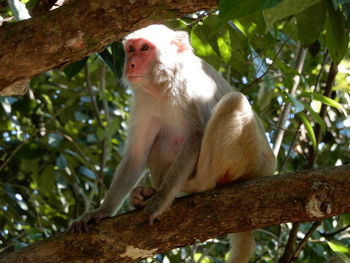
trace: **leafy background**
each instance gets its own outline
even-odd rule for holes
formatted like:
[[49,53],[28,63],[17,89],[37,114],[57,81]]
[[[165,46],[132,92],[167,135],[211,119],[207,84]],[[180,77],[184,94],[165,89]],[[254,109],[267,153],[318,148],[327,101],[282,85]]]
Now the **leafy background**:
[[[170,27],[188,31],[196,54],[211,64],[235,87],[248,97],[257,113],[263,121],[271,144],[278,153],[278,173],[301,170],[306,168],[331,166],[349,163],[350,123],[349,115],[350,101],[349,91],[350,69],[348,46],[350,22],[350,0],[277,0],[255,1],[221,0],[219,9],[211,12],[201,12],[167,22]],[[51,70],[31,80],[29,93],[22,97],[0,97],[0,252],[5,253],[65,230],[71,222],[85,211],[99,206],[123,153],[126,125],[129,113],[129,98],[132,92],[121,85],[120,80],[124,54],[120,43],[113,43],[102,52],[69,65],[63,70]],[[286,245],[289,237],[295,237],[299,245],[307,232],[311,235],[296,262],[350,262],[349,237],[350,216],[345,214],[318,223],[286,224],[256,230],[257,250],[251,262],[283,262]],[[184,248],[179,248],[143,261],[148,262],[222,262],[227,255],[228,241],[222,237]],[[0,0],[0,15],[5,19],[14,16],[21,20],[18,10],[4,0]],[[25,11],[33,8],[38,0],[22,1]],[[281,115],[286,105],[292,110],[287,113],[287,121],[281,126]],[[284,134],[281,147],[276,146],[276,137],[282,130]],[[121,212],[129,210],[127,201]]]

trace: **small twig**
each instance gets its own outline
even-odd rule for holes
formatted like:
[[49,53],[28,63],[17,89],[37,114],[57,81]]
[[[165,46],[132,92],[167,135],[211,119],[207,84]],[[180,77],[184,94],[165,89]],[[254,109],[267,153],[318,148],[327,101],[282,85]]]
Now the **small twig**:
[[198,24],[198,22],[202,21],[203,19],[213,13],[217,12],[217,10],[213,10],[209,11],[202,14],[196,14],[199,16],[196,18],[189,24],[188,25],[189,29],[190,28],[194,27],[192,26]]
[[[110,151],[109,146],[109,142],[110,138],[108,133],[108,137],[103,139],[101,143],[102,147],[102,152],[100,162],[99,181],[99,196],[101,192],[101,187],[107,188],[105,187],[103,180],[103,175],[107,160]],[[105,114],[107,125],[108,126],[110,122],[110,118],[109,111],[108,102],[105,97],[106,87],[106,67],[104,63],[101,63],[100,74],[100,85],[102,96],[102,101],[103,107]],[[101,199],[101,196],[98,198]]]
[[319,86],[320,86],[320,84],[321,78],[323,74],[325,69],[325,65],[326,65],[329,59],[328,50],[326,50],[323,61],[322,62],[321,67],[319,71],[319,75],[318,73],[315,83],[315,87],[314,90],[317,91]]
[[283,263],[290,262],[288,261],[292,258],[295,242],[296,244],[297,234],[299,229],[300,223],[294,223],[292,224],[292,228],[290,231],[288,239],[284,252],[282,256],[279,260],[279,263]]
[[96,99],[93,93],[91,85],[90,76],[90,74],[87,63],[84,68],[85,72],[85,78],[86,88],[87,90],[91,101],[95,112],[96,118],[100,127],[104,127],[101,119],[99,115],[100,113],[100,111],[97,104]]
[[301,123],[299,123],[297,130],[294,134],[293,138],[291,143],[287,154],[284,159],[282,164],[281,165],[279,170],[278,173],[279,175],[282,172],[284,167],[287,162],[287,161],[289,158],[291,151],[292,150],[300,132],[300,129]]
[[[277,156],[281,146],[285,131],[284,129],[290,113],[291,107],[291,103],[287,102],[288,103],[285,103],[278,121],[278,127],[277,134],[275,138],[275,143],[273,149],[275,156]],[[297,88],[299,84],[300,80],[300,75],[302,71],[304,64],[306,54],[306,50],[302,47],[300,47],[298,53],[296,65],[296,69],[299,75],[295,75],[293,79],[293,86],[290,92],[290,96],[295,96]]]
[[266,71],[259,77],[255,79],[250,83],[246,86],[241,89],[241,92],[244,93],[245,91],[253,86],[258,83],[262,81],[262,80],[267,74],[270,70],[271,68],[274,64],[276,60],[282,51],[283,48],[290,39],[292,37],[288,37],[282,44],[272,60],[272,63],[268,65],[268,67]]
[[312,226],[306,234],[299,244],[297,248],[293,254],[292,258],[288,262],[292,263],[296,262],[297,258],[298,258],[300,253],[308,241],[308,240],[311,236],[314,231],[319,227],[321,223],[320,221],[315,221]]
[[[332,61],[329,71],[325,89],[323,95],[326,97],[331,97],[331,94],[335,78],[338,72],[338,64],[333,63]],[[312,168],[316,160],[317,156],[317,148],[315,151],[313,147],[309,147],[309,152],[310,152],[307,165],[306,168]],[[321,141],[322,131],[322,130],[321,126],[317,123],[315,125],[314,131],[316,139],[317,144]],[[321,119],[325,119],[326,113],[327,115],[327,110],[328,106],[326,104],[322,104],[321,109],[319,115]]]
[[349,227],[350,229],[350,224],[346,225],[345,227],[341,228],[338,230],[333,232],[327,233],[320,233],[320,235],[326,238],[330,238],[348,229]]
[[79,154],[82,158],[84,165],[86,165],[89,169],[95,173],[96,173],[96,171],[90,161],[86,158],[85,154],[78,144],[68,135],[61,132],[59,132],[63,137],[64,138],[71,143],[76,148],[79,153]]

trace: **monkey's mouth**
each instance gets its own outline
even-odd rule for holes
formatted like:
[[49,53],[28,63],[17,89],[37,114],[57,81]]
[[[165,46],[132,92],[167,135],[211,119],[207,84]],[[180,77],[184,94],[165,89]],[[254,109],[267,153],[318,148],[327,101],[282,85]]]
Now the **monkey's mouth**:
[[133,82],[137,82],[141,81],[144,77],[143,75],[128,75],[127,77],[129,81],[133,83]]
[[139,79],[145,77],[142,75],[128,75],[128,78],[129,80],[134,79]]

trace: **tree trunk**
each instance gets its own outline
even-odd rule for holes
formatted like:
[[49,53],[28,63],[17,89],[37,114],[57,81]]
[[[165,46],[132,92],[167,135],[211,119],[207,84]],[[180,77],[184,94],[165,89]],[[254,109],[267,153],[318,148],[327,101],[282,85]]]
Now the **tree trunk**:
[[300,222],[321,220],[339,214],[350,211],[350,165],[297,172],[284,175],[267,177],[234,184],[203,193],[177,199],[168,211],[167,210],[151,228],[147,223],[142,211],[138,210],[105,220],[99,226],[92,226],[89,233],[75,234],[63,233],[29,246],[19,251],[0,257],[0,263],[38,262],[42,263],[85,262],[131,262],[178,247],[185,246],[227,233],[245,231],[287,222]]
[[166,0],[88,0],[71,0],[62,7],[27,20],[1,25],[0,31],[0,95],[18,95],[24,93],[31,78],[36,75],[54,68],[63,67],[95,52],[102,51],[105,46],[113,41],[120,39],[130,32],[152,23],[157,23],[186,14],[193,13],[199,10],[212,9],[218,4],[218,0],[196,0],[188,1]]

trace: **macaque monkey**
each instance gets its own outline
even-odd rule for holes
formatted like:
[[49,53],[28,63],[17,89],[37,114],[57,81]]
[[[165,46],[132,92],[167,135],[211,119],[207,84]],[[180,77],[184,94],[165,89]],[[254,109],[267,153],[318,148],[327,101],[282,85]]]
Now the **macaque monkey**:
[[[131,202],[133,206],[143,206],[150,225],[172,203],[179,192],[202,192],[239,179],[247,179],[273,174],[275,167],[275,157],[266,140],[263,127],[255,116],[248,101],[244,95],[232,89],[226,80],[212,67],[194,54],[186,32],[172,30],[162,25],[152,25],[129,34],[123,41],[126,57],[124,68],[124,82],[134,91],[133,103],[128,130],[128,136],[125,155],[116,171],[115,176],[100,208],[86,213],[78,220],[73,223],[70,229],[73,233],[88,231],[88,223],[98,223],[104,218],[114,216],[126,197],[138,182],[145,169],[149,167],[154,188],[146,187],[136,187],[131,193]],[[230,234],[233,247],[231,262],[247,262],[255,248],[254,240],[251,232]]]

